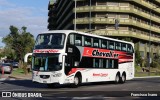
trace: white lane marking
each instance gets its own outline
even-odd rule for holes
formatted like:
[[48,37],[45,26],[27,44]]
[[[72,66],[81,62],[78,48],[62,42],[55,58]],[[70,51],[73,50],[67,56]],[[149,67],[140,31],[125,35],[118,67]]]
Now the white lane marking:
[[22,91],[27,89],[6,89],[4,90],[0,90],[1,91],[17,91],[22,90]]
[[8,80],[15,80],[17,79],[11,78]]
[[121,89],[125,91],[129,89]]
[[134,88],[137,89],[142,89],[142,87],[136,87],[138,88]]
[[145,86],[148,87],[154,87],[152,86]]
[[48,93],[48,95],[55,94],[59,94],[68,93],[66,92],[59,92],[57,93]]
[[56,93],[48,93],[44,95],[46,96],[51,96],[55,95],[69,93],[67,92],[60,92]]

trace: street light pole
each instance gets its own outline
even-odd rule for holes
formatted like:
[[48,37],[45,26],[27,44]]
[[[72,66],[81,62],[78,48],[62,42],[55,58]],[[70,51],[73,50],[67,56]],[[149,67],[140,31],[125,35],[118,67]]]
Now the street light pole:
[[151,13],[152,9],[150,9],[150,25],[149,38],[149,54],[148,59],[149,59],[148,63],[149,71],[148,76],[150,76],[150,59],[151,61],[150,56],[151,56],[150,53],[151,49],[150,51],[151,47],[150,49],[151,45],[151,39],[150,41],[151,35]]
[[150,69],[151,57],[151,18],[152,10],[157,9],[155,8],[159,8],[159,6],[156,7],[151,9],[150,10],[150,27],[149,31],[150,29],[149,34],[149,58],[147,59],[149,59],[148,63],[149,71],[148,75],[150,76]]
[[89,19],[89,31],[91,31],[91,0],[90,1],[90,6]]
[[76,32],[76,15],[77,17],[76,13],[77,1],[78,0],[75,0],[75,14],[74,18],[75,16],[74,25],[74,29]]

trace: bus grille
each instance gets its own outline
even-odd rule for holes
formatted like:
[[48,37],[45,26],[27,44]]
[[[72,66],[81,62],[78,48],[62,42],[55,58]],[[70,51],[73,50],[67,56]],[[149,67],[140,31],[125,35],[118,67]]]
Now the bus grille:
[[40,78],[46,79],[50,77],[50,75],[40,75]]

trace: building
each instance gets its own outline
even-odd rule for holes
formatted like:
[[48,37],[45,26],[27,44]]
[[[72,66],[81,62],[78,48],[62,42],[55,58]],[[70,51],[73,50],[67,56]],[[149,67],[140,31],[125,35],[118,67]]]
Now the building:
[[160,0],[55,0],[50,0],[48,7],[49,12],[48,15],[48,29],[51,30],[68,29],[86,32],[93,34],[101,35],[114,38],[121,39],[125,40],[128,39],[135,43],[135,48],[140,51],[141,56],[145,58],[148,57],[150,51],[152,57],[156,54],[160,54],[160,4]]

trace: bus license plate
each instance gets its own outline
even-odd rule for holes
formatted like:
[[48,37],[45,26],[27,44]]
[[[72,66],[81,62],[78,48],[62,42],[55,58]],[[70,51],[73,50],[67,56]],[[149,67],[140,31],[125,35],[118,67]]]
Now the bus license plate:
[[43,83],[47,83],[47,81],[43,81]]

